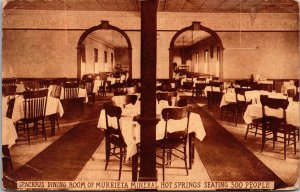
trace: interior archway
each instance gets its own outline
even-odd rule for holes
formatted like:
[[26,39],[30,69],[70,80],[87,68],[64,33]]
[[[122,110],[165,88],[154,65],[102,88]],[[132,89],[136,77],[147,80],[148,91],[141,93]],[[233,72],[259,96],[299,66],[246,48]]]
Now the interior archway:
[[101,21],[101,24],[97,26],[94,26],[86,30],[80,37],[77,44],[77,78],[80,79],[81,79],[82,75],[81,68],[82,70],[82,58],[84,49],[84,42],[87,37],[92,33],[98,30],[113,30],[119,33],[125,38],[128,48],[128,63],[129,67],[128,71],[129,75],[129,79],[133,78],[132,77],[132,45],[130,40],[127,34],[121,29],[115,26],[111,25],[110,25],[108,21]]
[[223,52],[224,48],[221,40],[218,34],[214,31],[206,27],[202,26],[200,22],[193,22],[192,25],[189,26],[182,29],[177,32],[176,33],[171,40],[169,50],[169,78],[171,79],[173,78],[174,68],[174,61],[173,59],[176,53],[176,47],[175,43],[178,38],[185,33],[189,31],[203,31],[212,36],[212,37],[215,41],[217,45],[217,53],[218,53],[217,57],[219,65],[219,69],[218,76],[220,79],[223,79],[223,75],[222,71],[223,65]]

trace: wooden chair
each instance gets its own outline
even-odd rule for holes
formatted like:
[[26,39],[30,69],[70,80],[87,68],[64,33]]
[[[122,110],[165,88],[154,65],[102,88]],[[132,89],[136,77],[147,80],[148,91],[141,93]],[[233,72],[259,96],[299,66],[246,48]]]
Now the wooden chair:
[[[115,156],[116,157],[120,160],[119,165],[119,175],[118,179],[119,181],[121,177],[122,167],[123,160],[126,154],[126,148],[127,146],[124,140],[120,127],[120,120],[122,112],[122,110],[120,107],[107,104],[105,106],[106,127],[105,133],[106,145],[105,147],[106,151],[106,159],[105,170],[107,169],[109,161],[111,156]],[[110,123],[108,122],[112,122],[108,119],[113,117],[115,117],[117,122],[115,123]],[[119,152],[116,151],[116,149],[119,149]],[[112,126],[115,125],[117,126]]]
[[[162,149],[162,153],[157,153],[157,156],[162,159],[163,181],[165,180],[165,168],[166,164],[171,166],[171,161],[176,160],[171,158],[176,156],[176,159],[180,159],[184,161],[185,165],[186,173],[188,176],[187,155],[187,147],[188,133],[189,125],[190,109],[187,107],[183,107],[181,108],[164,108],[162,111],[162,117],[165,122],[165,132],[164,137],[163,139],[156,142],[156,146],[160,149]],[[179,120],[183,121],[186,120],[186,123],[184,127],[180,130],[173,132],[169,132],[169,130],[168,126],[169,120]]]
[[68,119],[75,117],[81,116],[83,114],[84,104],[83,106],[84,99],[83,97],[79,98],[78,96],[79,90],[79,84],[77,83],[64,83],[63,86],[64,92],[63,100],[61,101],[63,105],[65,113],[64,112],[64,117],[66,117]]
[[102,85],[100,85],[98,90],[99,94],[99,95],[106,96],[106,87],[107,83],[106,80],[102,80]]
[[[210,87],[211,85],[211,91],[207,91],[207,96],[208,106],[209,108],[213,108],[214,105],[220,106],[218,105],[220,104],[223,94],[222,90],[223,82],[217,82],[211,81],[209,84]],[[216,88],[220,89],[220,91],[215,91]]]
[[[24,133],[24,137],[27,137],[28,141],[28,142],[30,146],[30,136],[39,134],[38,133],[38,126],[40,121],[41,121],[42,129],[42,133],[46,141],[47,139],[45,128],[45,118],[46,106],[47,102],[48,90],[46,89],[47,90],[31,91],[27,91],[23,93],[24,99],[25,99],[24,110],[24,118],[18,121],[18,125],[23,125],[24,131],[28,132],[27,133],[27,136]],[[30,127],[33,122],[33,127]]]
[[[269,96],[261,95],[260,99],[262,106],[262,112],[263,116],[262,120],[263,124],[262,139],[262,146],[261,151],[263,151],[265,143],[268,140],[273,140],[273,149],[275,146],[275,142],[283,142],[284,146],[284,158],[286,161],[286,155],[287,141],[289,144],[291,140],[294,147],[294,152],[296,155],[296,128],[293,126],[287,125],[286,118],[286,110],[289,104],[289,101],[285,99],[281,99],[269,98],[267,97]],[[269,115],[266,112],[266,107],[270,108],[271,109],[282,109],[282,117],[275,116]],[[273,134],[273,138],[270,138],[272,139],[266,137],[266,132],[270,130]],[[278,141],[278,137],[279,138],[283,139],[283,141]],[[279,136],[278,133],[282,133],[283,135],[284,136]],[[290,137],[290,134],[293,134],[293,138]]]
[[16,79],[12,78],[7,78],[9,79],[2,79],[2,86],[15,86],[16,82]]
[[[52,85],[53,88],[52,89],[50,95],[52,97],[59,99],[61,98],[61,91],[62,87],[59,85]],[[58,118],[60,116],[56,113],[57,114],[53,114],[49,116],[48,116],[50,121],[51,122],[49,123],[54,122],[54,127],[55,125],[58,129],[59,130],[60,130]]]
[[[236,97],[236,101],[235,116],[235,126],[237,126],[238,122],[239,114],[242,118],[244,114],[244,113],[246,110],[248,105],[252,103],[252,101],[247,101],[247,99],[245,95],[245,92],[250,90],[251,89],[241,88],[235,88]],[[240,95],[242,99],[239,98],[239,94]]]
[[87,79],[85,82],[85,88],[87,92],[87,96],[88,96],[90,102],[90,98],[92,102],[94,104],[95,104],[96,96],[97,95],[93,92],[94,86],[94,84],[93,79]]
[[[170,107],[173,103],[172,102],[172,97],[176,97],[177,96],[177,92],[176,91],[174,92],[158,92],[157,91],[156,96],[158,103],[162,100],[168,101],[168,104]],[[174,104],[174,105],[176,104],[176,100]]]
[[200,97],[199,96],[201,97],[203,95],[205,87],[208,85],[204,82],[205,83],[196,83],[195,86],[196,97]]
[[79,88],[79,87],[78,83],[65,83],[63,84],[64,92],[64,97],[62,98],[67,99],[71,99],[78,98]]
[[194,86],[193,88],[194,82],[190,81],[185,81],[187,82],[183,82],[182,89],[184,91],[192,92],[192,96],[194,96]]
[[15,98],[9,98],[8,101],[8,109],[7,107],[6,117],[10,118],[11,120],[12,116],[15,102]]
[[12,95],[16,94],[16,91],[17,87],[13,85],[5,85],[7,86],[2,86],[2,95],[5,96]]

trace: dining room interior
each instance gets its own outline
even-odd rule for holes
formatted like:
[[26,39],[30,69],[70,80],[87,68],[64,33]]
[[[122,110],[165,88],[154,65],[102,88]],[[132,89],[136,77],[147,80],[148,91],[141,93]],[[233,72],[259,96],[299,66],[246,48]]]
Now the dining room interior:
[[17,189],[17,181],[158,181],[187,182],[190,186],[201,181],[273,181],[275,189],[299,189],[299,6],[296,0],[157,0],[7,0],[3,1],[2,22],[2,184],[5,189]]

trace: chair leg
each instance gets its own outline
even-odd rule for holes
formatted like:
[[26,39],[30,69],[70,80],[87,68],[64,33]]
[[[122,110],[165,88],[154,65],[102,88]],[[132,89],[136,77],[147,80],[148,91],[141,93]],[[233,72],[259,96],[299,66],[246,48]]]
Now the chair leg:
[[262,144],[261,151],[262,153],[264,148],[265,142],[266,133],[264,129],[262,132]]
[[291,132],[292,131],[288,130],[288,146],[290,143],[290,136]]
[[256,138],[258,127],[258,123],[257,121],[255,126],[256,128],[255,132],[255,136]]
[[286,160],[286,128],[284,131],[284,160]]
[[238,121],[237,123],[238,119],[238,109],[236,107],[235,116],[235,127],[237,127]]
[[188,172],[187,159],[187,155],[186,144],[184,147],[184,158],[185,166],[187,175],[188,177]]
[[294,152],[296,155],[296,130],[294,130],[293,133],[293,137],[294,139],[293,138],[294,144]]
[[27,137],[28,141],[28,142],[30,146],[30,139],[29,126],[27,122],[26,124]]
[[55,121],[57,124],[58,129],[60,132],[60,130],[57,114],[56,117]]
[[248,123],[246,132],[245,137],[245,141],[247,139],[247,135],[249,130],[250,124],[249,125]]
[[163,151],[162,158],[163,156],[162,161],[162,167],[163,171],[162,169],[163,175],[163,181],[165,181],[165,148],[163,148]]
[[45,127],[45,122],[43,118],[42,121],[42,133],[44,134],[45,142],[47,139]]
[[120,180],[121,176],[122,169],[123,159],[123,147],[120,147],[120,163],[119,172],[119,176],[118,180]]
[[110,150],[110,145],[109,141],[106,141],[106,158],[105,171],[107,169],[110,157],[110,152],[111,148]]

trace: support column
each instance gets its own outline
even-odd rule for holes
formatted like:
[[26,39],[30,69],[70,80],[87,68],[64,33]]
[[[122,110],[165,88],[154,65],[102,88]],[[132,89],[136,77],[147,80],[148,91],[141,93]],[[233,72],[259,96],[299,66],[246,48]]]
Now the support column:
[[156,116],[156,50],[157,42],[156,38],[157,28],[157,8],[158,4],[157,0],[142,0],[141,3],[141,114],[138,121],[141,125],[141,135],[140,158],[140,164],[139,181],[157,181],[156,160],[156,125],[159,120]]

